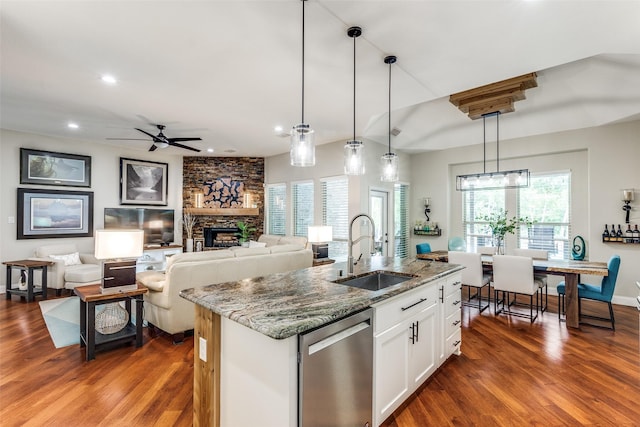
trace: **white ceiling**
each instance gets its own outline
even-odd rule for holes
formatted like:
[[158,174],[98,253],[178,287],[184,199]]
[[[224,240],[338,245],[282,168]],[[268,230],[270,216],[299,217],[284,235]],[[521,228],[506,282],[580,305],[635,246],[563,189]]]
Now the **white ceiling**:
[[[1,87],[0,124],[2,128],[147,150],[151,144],[145,141],[109,141],[105,138],[143,138],[134,126],[156,133],[151,123],[166,124],[166,137],[202,136],[202,142],[184,143],[201,149],[214,148],[214,155],[269,156],[289,151],[289,140],[273,131],[278,124],[287,130],[301,121],[301,0],[208,1],[1,1]],[[640,118],[640,1],[481,0],[469,1],[356,1],[310,0],[306,2],[305,121],[315,130],[318,144],[353,138],[353,40],[346,35],[347,27],[361,25],[364,34],[357,40],[357,137],[387,145],[388,69],[382,58],[394,54],[399,60],[392,68],[392,126],[403,131],[391,140],[394,151],[418,152],[482,143],[482,121],[472,121],[447,101],[450,94],[527,73],[538,72],[538,87],[526,91],[527,99],[515,104],[516,111],[500,118],[500,138],[505,139],[594,126]],[[120,82],[112,87],[99,81],[103,72],[115,75]],[[168,147],[169,153],[191,155],[191,151]],[[70,120],[80,125],[76,131],[65,127]]]

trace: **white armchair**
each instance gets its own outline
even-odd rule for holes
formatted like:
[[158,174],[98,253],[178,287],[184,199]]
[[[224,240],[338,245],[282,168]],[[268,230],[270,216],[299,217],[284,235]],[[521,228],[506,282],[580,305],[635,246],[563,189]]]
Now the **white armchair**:
[[56,289],[56,293],[59,295],[62,289],[72,289],[78,286],[100,283],[101,277],[100,261],[95,258],[92,254],[83,253],[79,253],[76,244],[61,244],[57,245],[50,245],[38,247],[35,251],[35,259],[40,259],[50,261],[54,261],[54,265],[50,267],[47,273],[48,282],[47,286],[51,289]]

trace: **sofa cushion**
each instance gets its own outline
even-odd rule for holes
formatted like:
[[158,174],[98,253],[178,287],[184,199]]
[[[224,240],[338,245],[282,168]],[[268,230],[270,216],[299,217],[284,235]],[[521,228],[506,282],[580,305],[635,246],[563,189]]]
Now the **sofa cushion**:
[[177,263],[188,262],[203,261],[219,259],[230,258],[234,257],[233,253],[228,250],[211,250],[211,251],[179,253],[167,258],[166,270],[168,270],[170,266]]
[[100,264],[77,264],[75,265],[67,266],[65,270],[65,277],[64,275],[65,282],[69,282],[82,283],[96,281],[101,281],[101,273]]
[[54,254],[49,255],[50,258],[63,261],[65,266],[69,266],[82,264],[80,257],[78,252],[73,252],[73,253],[57,255],[52,255]]
[[259,242],[251,240],[249,242],[249,248],[263,248],[267,246],[266,242]]
[[235,255],[235,257],[242,257],[262,255],[270,254],[271,252],[269,248],[263,247],[265,248],[240,248],[233,251]]
[[136,281],[146,287],[152,290],[157,291],[162,291],[165,283],[166,277],[164,273],[153,271],[145,271],[136,274]]
[[275,235],[262,234],[258,239],[258,242],[266,243],[266,247],[274,246],[278,244],[278,243],[282,237],[283,236]]
[[269,248],[271,253],[273,254],[287,252],[304,250],[304,246],[299,244],[281,244]]
[[59,244],[57,245],[47,245],[36,248],[35,252],[35,256],[40,258],[44,257],[48,257],[48,256],[53,254],[55,255],[68,254],[79,251],[78,250],[75,244]]

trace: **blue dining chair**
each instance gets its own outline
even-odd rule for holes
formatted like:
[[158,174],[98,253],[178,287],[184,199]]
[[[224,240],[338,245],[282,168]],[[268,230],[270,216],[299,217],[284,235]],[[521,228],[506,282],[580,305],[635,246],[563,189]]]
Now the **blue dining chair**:
[[453,237],[449,239],[448,244],[448,250],[451,251],[466,251],[466,244],[465,240],[461,237]]
[[[615,319],[611,301],[613,296],[618,274],[620,263],[620,255],[613,255],[608,262],[608,275],[603,277],[600,286],[583,283],[578,283],[578,292],[579,314],[580,320],[582,317],[611,322],[611,329],[615,331]],[[583,315],[581,312],[581,299],[586,299],[604,302],[608,304],[610,317],[608,318],[589,315]],[[557,285],[558,299],[558,309],[559,317],[564,310],[565,285],[564,281]],[[601,326],[591,324],[593,326]],[[580,323],[590,324],[584,322]]]
[[429,243],[421,243],[416,245],[416,253],[419,254],[424,254],[429,253],[431,252],[431,248]]

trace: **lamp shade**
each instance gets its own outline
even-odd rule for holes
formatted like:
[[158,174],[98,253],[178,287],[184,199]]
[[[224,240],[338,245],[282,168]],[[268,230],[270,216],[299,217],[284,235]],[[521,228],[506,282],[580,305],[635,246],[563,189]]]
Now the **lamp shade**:
[[365,165],[363,157],[363,152],[364,146],[362,142],[357,140],[352,140],[347,142],[344,148],[344,172],[348,175],[363,175],[365,172]]
[[632,189],[625,189],[624,191],[623,189],[622,201],[626,202],[630,202],[634,201],[634,190]]
[[96,230],[95,239],[95,258],[100,259],[136,258],[142,256],[143,252],[144,234],[144,230],[103,229],[105,230]]
[[292,128],[291,134],[290,157],[291,165],[299,167],[309,167],[315,165],[315,154],[314,131],[306,124],[299,124]]
[[332,241],[332,226],[308,226],[308,241],[311,243],[319,243]]

